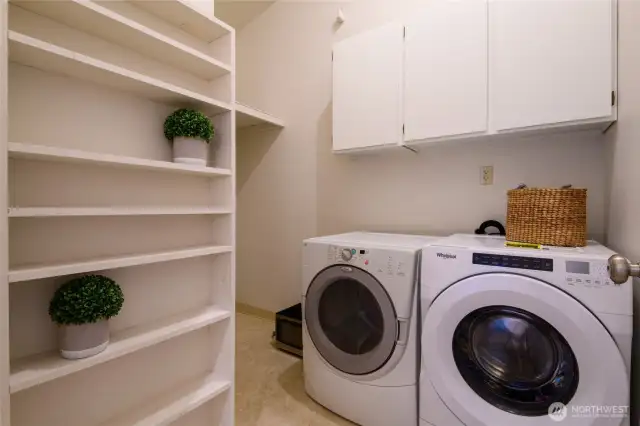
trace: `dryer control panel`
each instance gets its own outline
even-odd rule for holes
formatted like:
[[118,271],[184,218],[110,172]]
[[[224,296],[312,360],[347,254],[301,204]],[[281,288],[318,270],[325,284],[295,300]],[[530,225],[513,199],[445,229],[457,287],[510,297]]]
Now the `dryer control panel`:
[[387,275],[395,275],[400,277],[404,277],[409,275],[412,265],[404,259],[401,259],[395,256],[389,255],[384,257],[384,260],[381,260],[379,251],[377,256],[372,256],[371,252],[368,248],[358,247],[349,247],[335,246],[331,245],[328,249],[328,261],[331,263],[344,263],[354,265],[366,270],[373,271]]
[[369,262],[368,258],[369,250],[364,248],[345,247],[335,246],[331,245],[333,246],[329,246],[328,253],[328,260],[331,262],[347,262],[347,263],[360,261],[364,262],[365,261]]

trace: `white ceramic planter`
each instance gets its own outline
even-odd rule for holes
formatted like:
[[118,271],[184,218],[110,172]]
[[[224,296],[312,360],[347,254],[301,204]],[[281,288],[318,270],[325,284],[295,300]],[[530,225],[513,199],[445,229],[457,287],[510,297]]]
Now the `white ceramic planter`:
[[208,154],[208,143],[201,139],[186,137],[175,137],[173,140],[173,162],[201,166],[207,166]]
[[86,358],[98,354],[106,349],[109,343],[109,327],[107,319],[99,322],[79,325],[63,325],[59,327],[59,343],[60,353],[63,358],[72,359],[77,359]]

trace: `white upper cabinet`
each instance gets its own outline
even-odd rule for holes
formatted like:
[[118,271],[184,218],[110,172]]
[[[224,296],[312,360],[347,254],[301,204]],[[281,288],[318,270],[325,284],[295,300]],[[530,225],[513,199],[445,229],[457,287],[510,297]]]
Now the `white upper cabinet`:
[[508,132],[539,130],[572,126],[605,126],[616,119],[616,108],[613,101],[616,88],[616,0],[429,0],[404,26],[398,23],[390,24],[345,40],[334,46],[333,117],[333,151],[345,151],[408,143],[440,141]]
[[485,133],[488,125],[487,110],[487,0],[464,0],[460,1],[430,1],[423,11],[423,15],[406,24],[405,57],[405,141],[411,141]]
[[402,143],[403,38],[403,26],[398,23],[392,23],[347,39],[334,45],[333,56],[333,151],[345,151],[389,145],[398,145]]
[[551,1],[531,0],[494,0],[489,2],[489,80],[490,100],[489,107],[490,129],[496,131],[538,126],[548,126],[580,122],[613,120],[612,93],[614,89],[615,29],[613,0],[555,0]]

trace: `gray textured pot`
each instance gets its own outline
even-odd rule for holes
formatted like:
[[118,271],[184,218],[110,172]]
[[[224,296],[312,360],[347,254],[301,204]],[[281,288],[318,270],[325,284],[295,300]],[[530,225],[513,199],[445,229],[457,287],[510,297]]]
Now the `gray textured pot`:
[[173,140],[173,162],[201,166],[207,166],[208,154],[208,143],[202,139],[186,137],[175,137]]
[[109,343],[109,325],[107,320],[97,322],[79,325],[61,325],[59,328],[59,347],[62,358],[70,359],[79,359],[93,356],[105,350]]

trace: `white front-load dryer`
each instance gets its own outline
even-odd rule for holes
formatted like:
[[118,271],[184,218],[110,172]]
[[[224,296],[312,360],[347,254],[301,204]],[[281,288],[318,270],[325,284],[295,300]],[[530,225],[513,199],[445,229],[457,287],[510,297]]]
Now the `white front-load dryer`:
[[420,426],[550,426],[559,424],[577,426],[613,426],[628,425],[632,326],[632,281],[616,286],[608,277],[607,260],[614,252],[592,241],[584,248],[556,248],[530,249],[505,247],[505,239],[498,237],[454,235],[423,249],[421,294],[423,314],[420,390]]
[[390,234],[366,233],[349,233],[305,240],[303,244],[303,360],[306,391],[314,400],[337,414],[363,426],[414,426],[418,424],[417,399],[417,373],[419,364],[418,343],[418,286],[421,248],[435,239],[430,237]]

